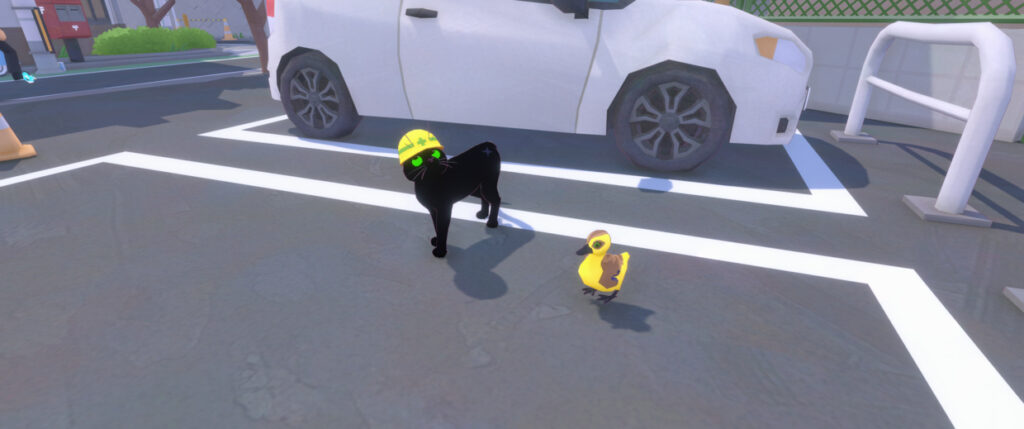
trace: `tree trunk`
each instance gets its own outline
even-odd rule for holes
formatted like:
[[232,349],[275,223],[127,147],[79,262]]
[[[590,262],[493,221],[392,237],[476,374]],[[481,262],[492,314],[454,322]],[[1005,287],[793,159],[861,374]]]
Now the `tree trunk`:
[[256,44],[260,59],[261,71],[265,74],[269,73],[267,68],[268,60],[268,44],[266,32],[263,30],[267,20],[265,1],[260,1],[258,8],[251,2],[255,0],[237,0],[241,6],[246,17],[251,33]]
[[162,6],[158,9],[155,9],[154,0],[130,0],[130,2],[138,8],[146,21],[146,25],[151,28],[158,28],[161,21],[175,4],[177,0],[169,0]]

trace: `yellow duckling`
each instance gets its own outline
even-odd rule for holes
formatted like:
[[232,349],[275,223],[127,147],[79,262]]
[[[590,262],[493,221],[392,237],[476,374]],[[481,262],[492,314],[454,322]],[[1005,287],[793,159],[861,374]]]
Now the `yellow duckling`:
[[587,287],[582,289],[585,294],[593,295],[597,291],[613,293],[609,295],[599,295],[598,300],[607,303],[616,297],[620,289],[628,267],[629,253],[624,251],[621,255],[606,254],[611,244],[610,236],[606,231],[596,230],[587,237],[587,244],[577,251],[577,255],[587,255],[579,267],[578,272],[582,281]]

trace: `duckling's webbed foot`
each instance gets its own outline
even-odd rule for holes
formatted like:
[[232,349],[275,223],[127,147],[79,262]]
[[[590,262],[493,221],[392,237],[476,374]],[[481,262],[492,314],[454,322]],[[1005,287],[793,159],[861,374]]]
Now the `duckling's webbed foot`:
[[598,295],[598,301],[602,301],[606,304],[610,302],[617,296],[618,291],[617,290],[612,293],[613,294],[607,295]]
[[590,288],[591,287],[589,287],[582,288],[582,290],[585,295],[593,295],[596,293],[596,289]]

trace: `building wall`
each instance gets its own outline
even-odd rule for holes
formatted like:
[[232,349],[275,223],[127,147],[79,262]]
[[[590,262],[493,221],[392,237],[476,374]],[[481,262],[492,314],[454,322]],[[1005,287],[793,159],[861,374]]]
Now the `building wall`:
[[36,65],[34,59],[30,53],[30,49],[25,36],[18,19],[14,12],[11,0],[0,0],[0,28],[4,31],[8,38],[7,42],[18,54],[20,64],[24,67],[28,67]]
[[22,67],[35,66],[35,61],[30,53],[30,49],[23,31],[20,26],[8,27],[4,26],[3,30],[7,36],[7,43],[18,53],[19,62]]
[[0,26],[5,32],[9,28],[19,27],[18,21],[13,12],[12,4],[10,0],[0,0]]
[[[232,34],[243,33],[243,39],[251,40],[251,35],[243,12],[237,0],[178,0],[172,9],[173,19],[169,14],[162,23],[164,27],[185,27],[183,15],[187,15],[190,19],[189,27],[202,29],[210,33],[217,40],[224,39],[224,22],[219,20],[226,18]],[[145,21],[137,7],[128,0],[108,0],[112,3],[117,2],[125,23],[130,28],[145,25]],[[156,0],[155,4],[162,4],[162,0]]]
[[[868,49],[885,24],[819,24],[783,23],[813,50],[815,63],[810,82],[812,89],[808,108],[843,114],[849,114],[853,96]],[[879,77],[908,89],[968,108],[973,104],[979,82],[980,68],[977,49],[971,46],[929,44],[897,39],[889,49],[880,68]],[[931,110],[876,88],[872,91],[867,118],[958,133],[962,133],[965,122]],[[1024,133],[1024,26],[999,26],[1014,42],[1017,72],[1011,100],[996,137],[1000,141],[1019,141]]]
[[[179,21],[183,26],[182,14],[188,15],[190,20],[199,19],[227,19],[230,30],[232,34],[243,33],[243,40],[252,40],[252,36],[246,19],[240,4],[235,0],[179,0],[176,7]],[[220,40],[224,38],[224,22],[201,22],[190,22],[190,27],[203,29],[210,33],[215,39]],[[259,0],[253,2],[258,6]]]

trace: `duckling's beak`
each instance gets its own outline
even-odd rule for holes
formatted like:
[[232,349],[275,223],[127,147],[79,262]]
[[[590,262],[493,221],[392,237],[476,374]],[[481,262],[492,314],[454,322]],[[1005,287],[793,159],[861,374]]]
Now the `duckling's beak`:
[[589,244],[585,244],[583,247],[576,251],[577,256],[578,255],[584,255],[592,253],[592,249],[589,246]]

